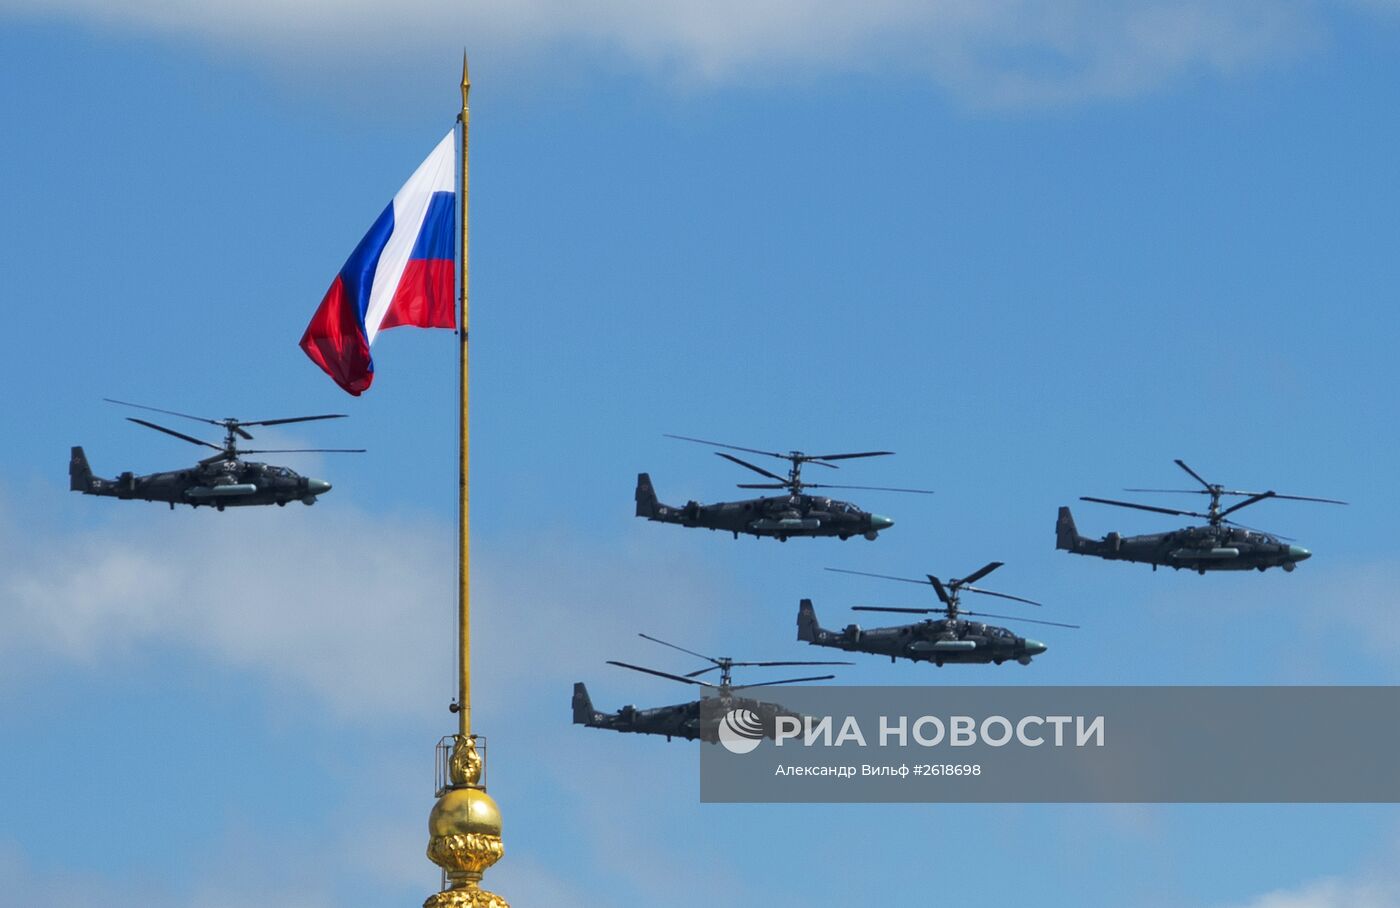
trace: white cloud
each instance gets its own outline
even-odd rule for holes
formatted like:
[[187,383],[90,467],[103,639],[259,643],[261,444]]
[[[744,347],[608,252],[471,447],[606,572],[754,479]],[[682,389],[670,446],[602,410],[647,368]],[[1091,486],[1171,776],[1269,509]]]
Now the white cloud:
[[[326,705],[343,721],[449,731],[455,608],[452,528],[434,520],[373,518],[336,506],[197,513],[110,502],[84,502],[109,511],[98,528],[75,533],[39,532],[22,524],[0,497],[0,660],[7,683],[21,688],[57,663],[104,675],[122,671],[122,660],[158,659],[172,647],[285,688],[281,709]],[[639,626],[707,650],[717,635],[704,608],[728,596],[701,555],[675,557],[642,531],[617,541],[541,536],[474,551],[474,654],[478,729],[492,736],[491,784],[512,824],[530,823],[537,784],[565,794],[549,806],[551,822],[576,828],[585,842],[625,841],[648,855],[647,873],[621,867],[611,885],[662,897],[699,848],[713,866],[725,863],[716,846],[661,846],[668,823],[693,822],[699,805],[669,799],[675,779],[655,772],[656,754],[571,725],[568,704],[573,680],[605,679],[610,649]],[[431,739],[411,745],[357,742],[339,766],[346,799],[329,807],[336,834],[293,855],[256,829],[226,829],[218,853],[249,853],[242,865],[260,868],[230,885],[191,889],[185,882],[92,879],[48,870],[0,840],[0,891],[24,894],[19,904],[44,904],[70,891],[103,891],[110,905],[155,908],[194,902],[225,908],[270,904],[315,908],[334,903],[336,892],[305,876],[307,867],[354,865],[354,878],[376,888],[431,892],[436,872],[423,855]],[[543,871],[557,857],[525,837],[511,840],[511,857],[487,882],[519,901],[565,906],[598,903],[582,894],[589,885]],[[586,780],[552,756],[577,741],[610,753],[604,767]],[[689,695],[662,682],[639,695],[671,703]],[[606,812],[596,809],[598,777],[617,785]],[[664,753],[687,767],[693,755],[679,743]],[[305,811],[323,825],[326,805],[307,804]]]
[[1374,854],[1369,856],[1349,877],[1326,877],[1305,882],[1292,887],[1276,889],[1242,902],[1232,902],[1222,908],[1393,908],[1400,903],[1400,875],[1396,873],[1394,858],[1400,854],[1393,833],[1386,837],[1389,841]]
[[829,79],[848,72],[899,70],[921,72],[951,93],[973,103],[999,105],[1048,104],[1134,95],[1193,74],[1219,75],[1289,57],[1310,44],[1319,18],[1307,0],[1147,0],[1131,3],[1085,0],[716,0],[706,3],[658,3],[653,0],[489,0],[469,3],[417,0],[388,4],[363,0],[207,0],[197,4],[147,0],[0,0],[0,10],[158,33],[269,56],[281,64],[313,68],[374,67],[384,71],[413,65],[415,59],[443,60],[466,44],[496,69],[545,64],[561,52],[578,52],[691,84],[737,83],[770,78]]
[[[210,867],[205,880],[191,892],[177,893],[174,887],[160,880],[133,880],[71,870],[52,870],[36,866],[16,844],[0,839],[0,898],[6,906],[31,906],[57,904],[100,904],[107,908],[177,908],[193,904],[206,908],[263,908],[272,904],[284,908],[329,908],[337,904],[323,883],[273,878],[277,873],[267,874],[265,864],[252,865],[262,872],[231,874],[225,872],[225,863]],[[286,855],[263,854],[262,857],[278,857],[287,863],[276,871],[283,874],[294,867]],[[238,849],[246,842],[224,842]]]
[[1392,883],[1365,881],[1349,881],[1330,879],[1309,883],[1299,888],[1290,890],[1277,890],[1236,906],[1236,908],[1391,908],[1400,903],[1400,887]]
[[[331,505],[223,512],[164,511],[148,505],[93,502],[93,506],[127,508],[99,529],[71,534],[36,534],[0,507],[0,662],[12,678],[37,661],[65,660],[88,666],[156,644],[174,645],[280,684],[289,683],[322,700],[344,717],[393,715],[445,717],[455,654],[455,545],[453,528],[433,521],[371,517]],[[658,589],[679,584],[661,629],[699,627],[715,589],[700,561],[682,561],[626,543],[553,539],[543,535],[498,551],[476,550],[473,631],[480,694],[500,704],[553,684],[565,699],[575,672],[598,666],[607,642],[630,629]]]

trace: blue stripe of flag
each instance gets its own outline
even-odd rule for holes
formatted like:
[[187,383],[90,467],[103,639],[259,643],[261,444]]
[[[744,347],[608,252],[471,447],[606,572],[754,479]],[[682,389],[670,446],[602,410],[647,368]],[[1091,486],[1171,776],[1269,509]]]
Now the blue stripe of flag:
[[433,193],[426,213],[424,222],[410,255],[410,260],[450,260],[454,258],[455,244],[455,192],[438,191]]
[[341,270],[341,275],[347,296],[354,302],[362,330],[378,263],[395,225],[392,201],[376,220],[370,229],[348,258]]

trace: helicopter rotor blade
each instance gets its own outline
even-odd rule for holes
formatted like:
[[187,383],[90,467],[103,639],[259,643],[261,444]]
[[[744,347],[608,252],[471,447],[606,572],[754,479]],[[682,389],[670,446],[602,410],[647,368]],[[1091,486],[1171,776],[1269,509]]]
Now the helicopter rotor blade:
[[1221,511],[1219,516],[1222,518],[1234,512],[1267,499],[1277,497],[1273,491],[1256,494]]
[[947,605],[951,605],[952,601],[943,583],[935,575],[928,575],[928,579],[940,601]]
[[762,484],[743,483],[735,485],[737,488],[750,489],[769,489],[773,490],[790,488],[788,483],[768,483]]
[[[1124,488],[1123,491],[1136,492],[1161,493],[1205,494],[1211,494],[1208,490],[1200,489],[1170,489],[1148,488]],[[1222,494],[1238,494],[1231,492],[1222,492]]]
[[682,440],[751,453],[775,457],[786,460],[791,459],[785,454],[738,446],[686,436],[664,433],[664,437]]
[[993,591],[965,585],[960,589],[970,592],[1006,599],[1040,607],[1043,603],[1012,595]]
[[781,484],[786,482],[785,478],[772,472],[731,455],[721,452],[713,452],[718,456],[756,472],[764,476],[779,481]]
[[1004,563],[995,561],[988,564],[976,571],[966,577],[950,581],[948,585],[956,587],[963,587],[973,583],[992,572],[1001,567]]
[[[1273,493],[1270,497],[1281,499],[1325,503],[1330,503],[1340,505],[1348,505],[1348,502],[1334,499],[1289,495]],[[1251,494],[1249,493],[1226,493],[1229,494]]]
[[1079,625],[1035,619],[1031,619],[1015,616],[1009,616],[969,611],[962,611],[961,614],[982,617],[989,617],[1004,620],[1009,620],[1053,626],[1075,629],[1080,629]]
[[760,682],[749,684],[731,686],[729,690],[734,690],[799,683],[805,682],[835,679],[835,675],[826,675],[824,676],[816,676],[786,679],[777,681]]
[[1196,512],[1158,507],[1086,496],[1081,496],[1080,500],[1130,508],[1177,516],[1187,516],[1208,519],[1209,515]]
[[1260,492],[1240,490],[1221,490],[1220,495],[1240,496],[1249,497],[1262,496],[1286,500],[1292,500],[1347,505],[1348,502],[1335,499],[1317,497],[1289,495],[1273,492]]
[[814,484],[803,483],[804,488],[820,488],[866,490],[901,492],[906,493],[929,494],[934,494],[933,490],[903,488],[883,487],[878,487],[855,485],[848,485]]
[[137,424],[175,437],[197,445],[208,447],[217,451],[223,451],[222,447],[164,427],[138,418],[126,417],[127,420]]
[[827,571],[874,577],[918,584],[921,585],[928,585],[929,581],[924,580],[872,573],[868,572],[826,567]]
[[607,664],[613,665],[666,678],[684,683],[713,688],[718,686],[706,682],[652,669],[612,660],[608,660]]
[[224,425],[221,421],[205,417],[202,417],[175,411],[108,398],[103,398],[104,401],[140,409],[167,414],[215,425]]
[[717,666],[721,664],[720,660],[685,648],[651,636],[644,633],[639,632],[638,636],[648,640],[677,650],[713,663]]
[[[1274,493],[1271,497],[1286,500],[1295,500],[1345,505],[1349,503],[1335,499]],[[1125,488],[1124,491],[1136,492],[1201,494],[1208,495],[1213,493],[1202,489],[1159,489],[1137,488]],[[1251,497],[1265,494],[1260,492],[1241,490],[1221,490],[1220,495]]]
[[872,451],[868,452],[849,453],[826,455],[803,455],[813,461],[846,459],[893,455],[894,452],[886,451]]
[[326,414],[319,415],[252,421],[237,421],[238,425],[245,426],[270,426],[301,422],[339,418],[345,418],[348,414]]
[[798,661],[771,661],[749,662],[732,662],[733,667],[763,667],[809,665],[852,665],[856,663],[848,661],[819,661],[802,660]]
[[888,607],[854,606],[852,611],[891,612],[897,613],[920,614],[943,613],[943,609]]
[[1207,491],[1213,491],[1212,484],[1203,479],[1198,473],[1191,468],[1181,459],[1175,459],[1175,463],[1182,469],[1203,485]]
[[240,454],[296,453],[365,453],[368,449],[245,449],[238,449]]
[[689,678],[693,678],[709,672],[720,670],[723,667],[719,665],[715,665],[686,674],[685,677]]

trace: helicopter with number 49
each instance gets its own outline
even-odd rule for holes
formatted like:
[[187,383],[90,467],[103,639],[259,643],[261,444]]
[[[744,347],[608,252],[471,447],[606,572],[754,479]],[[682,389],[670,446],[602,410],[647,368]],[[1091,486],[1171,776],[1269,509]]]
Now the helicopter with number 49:
[[741,533],[758,537],[771,537],[785,543],[789,537],[836,537],[844,541],[858,534],[871,541],[895,523],[891,518],[868,512],[853,504],[820,495],[806,494],[806,489],[847,489],[932,494],[931,490],[809,483],[801,479],[802,466],[808,464],[834,469],[839,466],[831,461],[892,455],[887,451],[810,455],[796,450],[786,453],[765,451],[675,435],[666,437],[772,457],[790,462],[787,478],[727,453],[715,452],[718,456],[766,477],[771,482],[738,484],[739,489],[786,489],[786,494],[739,501],[703,504],[693,500],[681,507],[660,503],[648,473],[639,473],[635,492],[636,516],[656,521],[731,532],[736,540]]
[[210,506],[221,512],[229,506],[280,505],[299,500],[308,507],[331,488],[330,482],[300,475],[288,467],[242,460],[240,454],[273,453],[363,453],[363,449],[287,449],[239,450],[237,438],[253,439],[246,427],[269,426],[345,417],[345,413],[251,421],[206,418],[106,398],[111,403],[159,412],[222,427],[227,435],[220,446],[141,419],[126,417],[129,421],[197,445],[213,449],[214,454],[185,469],[141,475],[126,471],[113,480],[94,476],[81,445],[70,449],[70,490],[90,495],[167,503],[172,511],[178,503],[193,507]]
[[1048,647],[1039,641],[1019,636],[1005,628],[967,619],[963,616],[988,617],[1075,629],[1078,625],[963,610],[959,603],[961,592],[971,592],[1037,606],[1041,604],[1032,600],[977,587],[972,584],[1004,565],[993,561],[968,576],[943,582],[932,574],[924,580],[834,568],[829,571],[932,586],[943,608],[915,608],[856,606],[851,610],[895,613],[939,615],[911,624],[891,627],[863,629],[854,623],[839,631],[820,627],[811,599],[801,599],[797,620],[798,640],[815,645],[890,657],[892,662],[900,658],[929,662],[940,668],[946,663],[1002,664],[1010,660],[1029,666],[1033,657],[1044,653]]

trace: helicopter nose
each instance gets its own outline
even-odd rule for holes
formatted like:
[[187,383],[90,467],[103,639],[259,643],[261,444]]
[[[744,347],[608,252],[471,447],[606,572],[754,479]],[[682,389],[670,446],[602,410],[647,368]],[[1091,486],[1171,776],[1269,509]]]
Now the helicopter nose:
[[1031,656],[1042,654],[1047,650],[1047,646],[1042,642],[1028,638],[1026,638],[1024,644],[1026,655]]
[[1289,546],[1288,556],[1290,561],[1296,562],[1305,560],[1311,557],[1311,553],[1308,549],[1298,546]]
[[870,519],[871,530],[878,531],[888,529],[894,525],[894,521],[890,518],[881,515],[871,514]]
[[308,479],[307,486],[308,493],[312,495],[319,495],[329,491],[332,487],[331,483],[317,479]]

